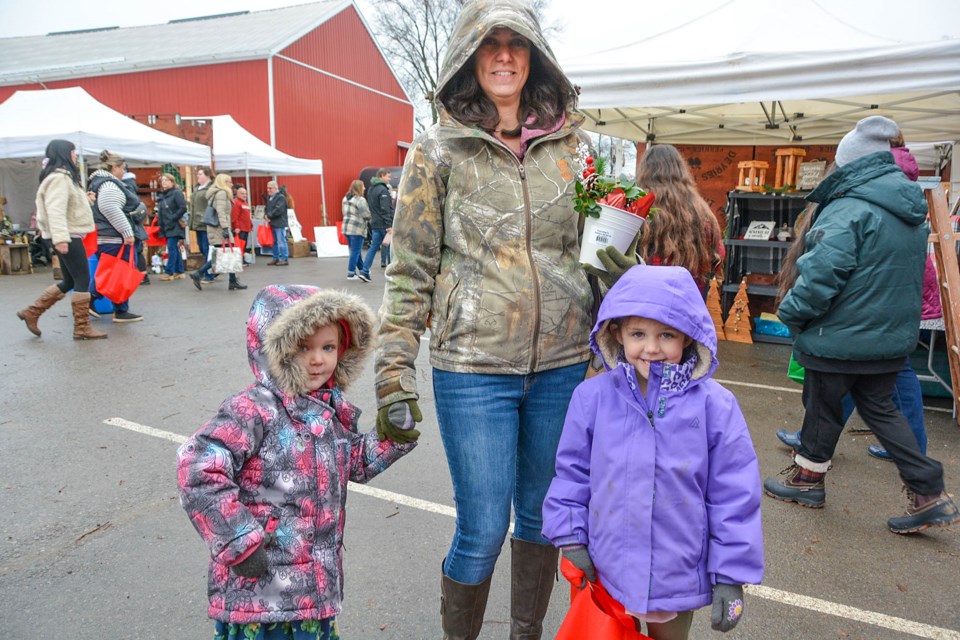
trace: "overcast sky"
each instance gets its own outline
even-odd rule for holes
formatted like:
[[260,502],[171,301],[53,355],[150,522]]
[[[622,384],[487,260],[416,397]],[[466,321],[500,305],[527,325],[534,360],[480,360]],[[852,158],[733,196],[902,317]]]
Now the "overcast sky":
[[[562,61],[574,61],[579,54],[609,48],[612,44],[632,41],[666,31],[662,38],[664,46],[684,46],[695,56],[700,49],[710,50],[710,42],[677,42],[669,37],[671,31],[691,18],[715,9],[728,9],[733,0],[550,0],[548,21],[565,26],[559,35],[551,38],[551,45]],[[41,0],[36,4],[26,0],[0,0],[0,37],[47,34],[51,32],[109,26],[129,26],[164,23],[169,20],[247,10],[255,11],[302,3],[304,0],[166,0],[154,3],[129,0],[99,0],[91,3],[78,0]],[[957,37],[960,33],[960,0],[917,0],[913,4],[895,0],[737,0],[743,6],[756,6],[758,15],[761,8],[775,17],[763,21],[756,31],[763,32],[772,48],[776,48],[776,34],[789,30],[797,11],[816,13],[827,10],[843,23],[854,27],[865,35],[885,34],[910,40],[937,39],[947,34]],[[938,27],[941,33],[922,34],[919,29],[929,29],[929,20],[920,20],[921,14],[931,14],[942,17]],[[376,0],[356,0],[368,23],[373,23]],[[729,36],[725,29],[706,30],[703,38],[721,40]]]

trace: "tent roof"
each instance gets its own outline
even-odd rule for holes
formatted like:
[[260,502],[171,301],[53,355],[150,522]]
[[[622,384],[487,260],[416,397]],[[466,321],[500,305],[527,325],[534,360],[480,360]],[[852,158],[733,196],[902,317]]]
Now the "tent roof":
[[83,156],[95,156],[105,149],[118,153],[133,164],[142,165],[169,163],[178,164],[208,164],[211,150],[206,146],[163,133],[115,111],[97,101],[82,88],[74,88],[32,91],[18,91],[0,105],[0,157],[13,159],[42,158],[45,149],[50,140],[60,138],[72,141]]
[[354,3],[349,0],[323,0],[318,2],[270,10],[229,14],[172,21],[166,24],[124,28],[111,27],[99,29],[0,39],[0,86],[40,82],[176,67],[203,65],[266,58],[277,53]]
[[242,127],[229,115],[218,116],[185,118],[193,120],[210,120],[213,124],[213,147],[214,165],[217,172],[241,174],[247,172],[256,175],[323,175],[323,160],[302,159],[288,155],[270,146]]
[[[639,141],[704,144],[828,144],[837,142],[862,117],[880,113],[897,121],[909,141],[960,140],[960,20],[948,20],[951,13],[957,18],[955,5],[934,3],[905,17],[903,26],[889,19],[887,29],[904,28],[898,33],[877,33],[831,12],[841,5],[830,5],[829,11],[815,0],[794,0],[785,16],[783,2],[760,3],[743,0],[716,1],[696,15],[675,16],[676,24],[663,24],[660,33],[585,56],[564,67],[573,81],[581,87],[580,105],[588,117],[587,129]],[[904,5],[897,4],[898,12],[908,12]],[[936,7],[945,6],[946,16]]]

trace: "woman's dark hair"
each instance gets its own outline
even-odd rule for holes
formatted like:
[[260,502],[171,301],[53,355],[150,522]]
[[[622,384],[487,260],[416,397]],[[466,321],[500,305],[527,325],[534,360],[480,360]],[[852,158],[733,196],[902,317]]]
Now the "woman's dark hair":
[[79,170],[77,166],[73,161],[71,157],[71,152],[75,150],[75,144],[68,140],[58,139],[54,139],[47,146],[45,152],[46,164],[40,172],[39,181],[42,183],[45,178],[56,169],[63,169],[69,172],[73,181],[79,186],[81,182]]
[[[572,96],[564,91],[568,84],[560,72],[551,65],[545,63],[538,49],[531,44],[530,67],[529,76],[521,92],[518,127],[513,131],[504,131],[505,135],[519,136],[521,126],[525,125],[530,116],[534,116],[533,124],[542,129],[550,129],[558,122]],[[469,126],[477,126],[489,133],[495,130],[500,120],[496,107],[480,86],[475,76],[475,56],[471,56],[438,95],[438,99],[459,123]]]

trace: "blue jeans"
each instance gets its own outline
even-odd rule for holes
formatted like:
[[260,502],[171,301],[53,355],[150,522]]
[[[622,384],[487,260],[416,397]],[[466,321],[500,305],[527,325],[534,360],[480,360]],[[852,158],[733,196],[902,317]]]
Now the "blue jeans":
[[271,227],[273,238],[272,255],[274,260],[281,261],[287,261],[289,256],[286,234],[286,228],[275,228]]
[[[922,452],[925,454],[927,449],[927,440],[923,412],[922,388],[916,374],[907,359],[904,368],[898,373],[893,394],[893,402],[907,420]],[[853,412],[854,406],[852,395],[848,393],[843,398],[843,423],[845,424]]]
[[584,377],[588,363],[584,363],[527,375],[506,375],[454,373],[433,369],[433,382],[438,421],[453,486],[457,513],[455,534],[444,564],[444,573],[453,580],[468,584],[479,584],[491,576],[510,524],[511,502],[515,513],[514,537],[526,541],[548,545],[542,534],[542,504],[555,472],[556,452],[571,394]]
[[196,230],[195,233],[197,238],[198,248],[199,253],[206,259],[207,255],[208,255],[209,245],[206,229],[205,226],[203,230]]
[[358,265],[363,272],[362,248],[364,236],[358,235],[345,235],[348,241],[349,251],[349,256],[347,274],[355,274]]
[[171,237],[166,238],[168,256],[165,271],[167,275],[179,274],[184,272],[184,264],[179,247],[179,242],[180,238]]
[[378,250],[381,250],[383,259],[388,264],[390,260],[389,246],[382,246],[382,242],[386,235],[387,229],[372,229],[370,246],[361,266],[361,270],[367,275],[373,266],[373,260]]
[[[97,255],[99,261],[102,255],[106,254],[118,257],[123,260],[130,260],[130,251],[134,251],[134,246],[122,244],[98,244]],[[128,299],[120,302],[114,302],[114,313],[123,313],[129,311],[129,306]],[[96,290],[95,279],[90,282],[90,290],[91,298],[94,300],[104,298]]]

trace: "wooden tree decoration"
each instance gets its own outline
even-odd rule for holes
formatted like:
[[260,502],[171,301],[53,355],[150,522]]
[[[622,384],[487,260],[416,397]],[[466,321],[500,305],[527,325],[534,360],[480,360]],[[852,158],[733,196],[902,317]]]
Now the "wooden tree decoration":
[[741,283],[737,294],[729,311],[727,320],[724,326],[725,339],[731,341],[748,343],[752,344],[751,325],[746,278]]
[[723,323],[718,279],[715,277],[710,279],[707,299],[706,304],[708,310],[713,321],[718,340],[726,340],[725,332]]

